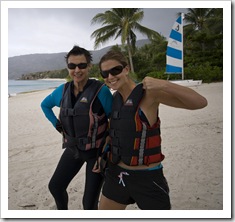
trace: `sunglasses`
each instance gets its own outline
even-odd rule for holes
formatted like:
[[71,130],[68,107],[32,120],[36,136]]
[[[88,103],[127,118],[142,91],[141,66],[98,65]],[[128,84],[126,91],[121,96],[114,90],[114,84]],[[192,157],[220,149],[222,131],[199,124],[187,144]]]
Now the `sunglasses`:
[[75,69],[77,66],[79,69],[83,69],[87,68],[88,64],[86,63],[80,63],[78,64],[70,63],[66,66],[70,69]]
[[119,74],[123,71],[124,67],[120,65],[118,66],[116,66],[109,70],[103,71],[100,72],[100,73],[103,78],[107,78],[109,75],[110,74],[114,76],[118,75]]

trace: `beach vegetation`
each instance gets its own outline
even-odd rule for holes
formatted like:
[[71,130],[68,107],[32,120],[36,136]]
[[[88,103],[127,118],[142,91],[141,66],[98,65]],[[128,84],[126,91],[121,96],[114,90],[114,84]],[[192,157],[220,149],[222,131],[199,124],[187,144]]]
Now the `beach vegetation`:
[[108,10],[103,13],[99,13],[92,18],[91,24],[101,24],[101,28],[96,29],[91,35],[91,38],[95,38],[94,49],[98,48],[100,45],[105,43],[111,39],[117,39],[119,36],[121,39],[121,45],[126,48],[128,55],[131,71],[134,72],[134,65],[132,59],[132,55],[135,51],[136,47],[136,32],[139,32],[144,35],[148,37],[148,39],[157,38],[161,38],[159,33],[140,24],[144,17],[144,13],[143,9],[137,8],[113,8],[110,10]]
[[[116,38],[121,37],[121,44],[112,46],[112,50],[121,50],[130,61],[131,71],[131,77],[140,82],[144,77],[149,76],[164,79],[168,79],[169,75],[165,75],[166,63],[166,59],[167,39],[163,36],[154,31],[140,25],[140,23],[143,18],[144,14],[141,9],[111,9],[104,13],[100,13],[94,16],[91,23],[100,23],[102,27],[93,32],[91,36],[95,39],[95,48],[105,43],[112,38]],[[184,46],[184,73],[185,79],[203,80],[203,82],[212,82],[223,81],[223,8],[189,8],[187,13],[185,13],[183,38]],[[69,79],[67,69],[33,73],[22,76],[22,79],[57,78],[65,78]],[[135,47],[136,40],[136,36],[134,31],[138,31],[147,35],[149,39],[148,43],[141,47]],[[93,64],[90,70],[90,77],[103,81],[99,69],[98,64]],[[170,75],[171,80],[182,78],[177,75]],[[177,19],[179,14],[175,15]]]
[[68,74],[68,71],[66,67],[65,69],[55,70],[40,72],[29,73],[27,74],[23,74],[21,78],[19,79],[24,80],[28,80],[45,79],[53,79],[57,78],[59,79],[63,79],[67,78]]
[[[189,8],[187,13],[185,14],[184,37],[184,72],[185,78],[201,79],[205,82],[223,81],[223,8]],[[165,75],[166,59],[167,39],[163,36],[156,34],[151,35],[149,31],[148,35],[150,43],[145,45],[141,48],[131,47],[134,44],[129,44],[128,39],[130,39],[134,26],[135,22],[132,17],[134,13],[141,14],[141,19],[135,21],[140,22],[144,15],[142,9],[134,9],[123,15],[124,9],[114,9],[102,13],[98,14],[92,19],[92,23],[101,23],[102,27],[93,32],[91,36],[96,38],[95,43],[96,47],[102,43],[103,44],[111,38],[121,36],[121,47],[115,46],[115,50],[120,50],[129,58],[131,69],[137,81],[141,81],[146,76],[150,76],[165,79],[169,78],[169,76]],[[127,34],[124,38],[123,36],[125,33],[123,23],[119,24],[118,22],[125,21],[125,19],[129,22],[130,27],[129,38]],[[178,75],[170,75],[172,80],[181,78]],[[176,14],[177,19],[180,13]],[[135,71],[132,67],[134,63]],[[111,26],[115,24],[117,26]]]

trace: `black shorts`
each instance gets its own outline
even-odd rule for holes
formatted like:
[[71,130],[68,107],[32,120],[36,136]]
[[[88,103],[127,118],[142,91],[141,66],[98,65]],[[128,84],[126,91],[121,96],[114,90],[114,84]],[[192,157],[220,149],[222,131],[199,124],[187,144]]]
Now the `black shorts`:
[[170,200],[169,195],[169,189],[168,184],[163,174],[163,170],[162,168],[154,170],[127,170],[116,165],[110,164],[106,171],[105,176],[105,182],[103,187],[102,194],[106,197],[118,203],[126,205],[136,203],[140,209],[145,210],[170,210],[171,208]]

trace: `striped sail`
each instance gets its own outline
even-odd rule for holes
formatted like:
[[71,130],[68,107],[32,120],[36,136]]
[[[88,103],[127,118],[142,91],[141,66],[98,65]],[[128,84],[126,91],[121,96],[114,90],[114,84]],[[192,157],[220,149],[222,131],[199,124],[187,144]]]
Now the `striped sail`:
[[173,26],[169,37],[168,42],[166,56],[166,73],[169,74],[182,74],[182,80],[183,78],[183,13],[178,17]]

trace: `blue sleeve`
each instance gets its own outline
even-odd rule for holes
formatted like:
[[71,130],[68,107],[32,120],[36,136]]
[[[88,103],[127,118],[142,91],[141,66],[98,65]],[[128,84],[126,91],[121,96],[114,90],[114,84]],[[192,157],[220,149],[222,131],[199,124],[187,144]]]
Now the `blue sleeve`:
[[110,91],[107,86],[103,86],[99,92],[98,95],[98,97],[101,103],[108,118],[110,117],[112,108],[113,97],[111,92]]
[[58,120],[53,111],[53,107],[60,107],[60,103],[62,98],[63,89],[65,84],[63,84],[59,86],[49,95],[41,102],[41,106],[42,110],[44,113],[47,119],[52,123],[55,128]]

